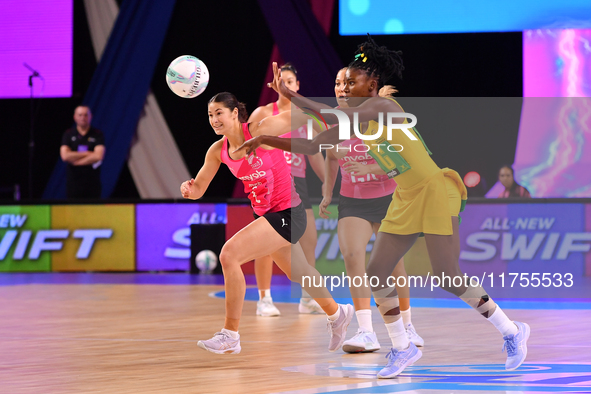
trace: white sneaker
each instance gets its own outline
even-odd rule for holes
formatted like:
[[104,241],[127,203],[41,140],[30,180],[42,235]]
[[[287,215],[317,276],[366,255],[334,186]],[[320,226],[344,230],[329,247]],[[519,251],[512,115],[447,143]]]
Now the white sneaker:
[[349,353],[372,352],[379,350],[381,347],[374,332],[365,331],[360,328],[355,335],[350,339],[345,341],[342,347],[345,352]]
[[343,305],[339,304],[340,314],[338,319],[334,321],[329,320],[328,318],[327,327],[331,337],[328,350],[331,352],[338,350],[342,345],[345,339],[347,328],[355,314],[355,310],[353,306],[349,304]]
[[265,296],[257,302],[257,308],[256,315],[266,317],[279,316],[281,313],[274,305],[271,297]]
[[513,322],[518,328],[518,332],[514,335],[507,336],[503,337],[504,341],[503,351],[507,349],[507,360],[505,366],[507,370],[515,370],[523,363],[527,355],[527,341],[530,335],[531,328],[528,324],[515,321]]
[[410,323],[405,327],[407,337],[408,337],[409,341],[413,343],[415,346],[419,347],[423,347],[424,345],[424,341],[422,337],[417,333],[412,323]]
[[222,332],[217,332],[212,338],[208,340],[198,341],[198,346],[203,349],[213,353],[220,354],[239,354],[241,350],[240,339],[234,339],[226,333]]
[[324,314],[324,312],[320,306],[314,299],[310,298],[301,298],[299,303],[298,310],[300,314]]

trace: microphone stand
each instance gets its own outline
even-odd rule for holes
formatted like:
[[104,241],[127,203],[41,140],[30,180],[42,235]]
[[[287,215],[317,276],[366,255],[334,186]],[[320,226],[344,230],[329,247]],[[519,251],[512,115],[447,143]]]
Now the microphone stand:
[[36,77],[42,78],[39,73],[27,64],[23,62],[23,65],[31,71],[31,75],[29,76],[30,96],[30,125],[29,148],[28,178],[28,189],[29,199],[33,199],[33,162],[35,150],[34,127],[34,112],[33,89],[33,78]]

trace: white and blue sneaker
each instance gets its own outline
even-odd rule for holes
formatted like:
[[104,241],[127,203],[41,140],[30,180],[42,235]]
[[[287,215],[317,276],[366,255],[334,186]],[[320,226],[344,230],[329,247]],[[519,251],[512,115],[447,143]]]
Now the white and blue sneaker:
[[518,331],[515,335],[511,335],[503,337],[504,341],[503,350],[507,349],[507,360],[505,366],[506,370],[515,370],[523,363],[527,355],[527,341],[530,335],[530,328],[528,324],[514,321],[514,324],[518,327]]
[[406,334],[410,342],[412,342],[415,346],[419,347],[423,347],[424,345],[424,340],[416,331],[416,330],[412,324],[412,323],[407,324],[405,327]]
[[212,338],[208,340],[198,341],[198,346],[203,349],[213,353],[220,354],[239,354],[241,350],[240,339],[234,339],[226,333],[222,332],[217,332]]
[[257,306],[256,315],[259,316],[267,317],[280,316],[280,312],[274,305],[271,297],[265,296],[257,302]]
[[378,351],[381,347],[374,332],[366,331],[360,328],[359,328],[356,334],[350,339],[345,341],[342,346],[344,352],[351,353],[370,352]]
[[393,348],[391,350],[386,356],[389,360],[387,364],[377,375],[378,378],[388,379],[389,378],[393,378],[400,374],[406,367],[412,365],[422,357],[422,352],[411,342],[408,348],[405,350],[398,351]]
[[355,313],[355,310],[353,306],[349,304],[343,305],[339,304],[340,314],[337,320],[332,321],[328,318],[327,327],[328,331],[330,334],[330,340],[328,349],[330,352],[334,352],[340,348],[345,340],[348,325],[349,325]]

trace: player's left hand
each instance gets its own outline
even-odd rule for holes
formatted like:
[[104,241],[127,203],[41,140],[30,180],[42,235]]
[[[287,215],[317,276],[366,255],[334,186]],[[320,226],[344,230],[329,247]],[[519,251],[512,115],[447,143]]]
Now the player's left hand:
[[281,78],[281,71],[276,62],[273,62],[273,73],[274,77],[272,82],[268,83],[267,86],[271,88],[281,95],[289,99],[293,97],[292,91],[286,86]]

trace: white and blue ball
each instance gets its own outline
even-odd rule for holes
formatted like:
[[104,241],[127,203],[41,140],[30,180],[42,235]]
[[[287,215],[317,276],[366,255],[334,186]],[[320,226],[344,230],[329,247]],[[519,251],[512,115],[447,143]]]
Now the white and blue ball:
[[218,261],[216,254],[210,250],[203,250],[196,255],[195,262],[198,269],[203,273],[210,273],[216,268]]
[[166,80],[169,87],[175,94],[183,98],[194,98],[204,92],[208,84],[209,78],[209,73],[205,64],[196,57],[188,55],[184,55],[177,58],[171,62],[167,70]]

